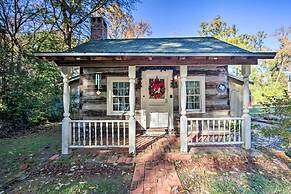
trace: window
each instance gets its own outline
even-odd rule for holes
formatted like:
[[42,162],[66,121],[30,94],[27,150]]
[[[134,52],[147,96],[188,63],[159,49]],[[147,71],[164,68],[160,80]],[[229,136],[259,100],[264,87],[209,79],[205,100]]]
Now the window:
[[200,110],[201,108],[201,90],[200,81],[187,81],[186,84],[186,92],[187,98],[186,109],[195,110]]
[[129,85],[128,78],[124,77],[108,77],[107,80],[107,94],[108,92],[107,99],[107,114],[110,115],[117,115],[127,113],[129,110]]
[[205,112],[205,76],[190,76],[187,78],[186,85],[186,110],[189,112]]
[[129,109],[129,83],[127,82],[113,82],[113,111],[128,111]]

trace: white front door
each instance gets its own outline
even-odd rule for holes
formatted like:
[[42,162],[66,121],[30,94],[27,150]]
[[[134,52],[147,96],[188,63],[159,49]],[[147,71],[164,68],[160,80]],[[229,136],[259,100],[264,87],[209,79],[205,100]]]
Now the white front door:
[[171,131],[173,128],[173,89],[171,86],[171,82],[173,75],[173,71],[171,70],[162,71],[158,70],[147,70],[142,72],[142,77],[141,100],[141,109],[146,110],[146,122],[147,128],[169,128]]

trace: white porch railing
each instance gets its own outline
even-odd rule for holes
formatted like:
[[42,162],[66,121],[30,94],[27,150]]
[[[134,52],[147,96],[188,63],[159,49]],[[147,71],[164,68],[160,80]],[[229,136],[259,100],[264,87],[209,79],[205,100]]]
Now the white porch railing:
[[69,146],[71,148],[100,148],[105,147],[103,148],[118,147],[128,147],[129,145],[128,141],[129,133],[129,129],[128,120],[70,120],[70,133],[69,141],[70,139]]
[[242,133],[244,118],[187,118],[188,136],[188,145],[209,145],[211,144],[216,145],[239,144],[243,144]]

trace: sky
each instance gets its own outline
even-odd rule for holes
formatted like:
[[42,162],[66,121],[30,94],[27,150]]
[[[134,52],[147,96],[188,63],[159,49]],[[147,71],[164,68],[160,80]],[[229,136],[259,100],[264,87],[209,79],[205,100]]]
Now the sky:
[[211,21],[215,16],[220,15],[224,21],[231,25],[235,23],[240,33],[254,34],[259,31],[264,31],[269,35],[264,42],[266,46],[273,50],[277,49],[279,46],[278,42],[274,34],[275,30],[282,26],[291,26],[291,0],[141,0],[141,3],[137,4],[136,8],[133,12],[133,15],[136,21],[142,19],[150,23],[152,28],[152,33],[150,37],[162,37],[185,36],[198,36],[199,24],[204,21]]

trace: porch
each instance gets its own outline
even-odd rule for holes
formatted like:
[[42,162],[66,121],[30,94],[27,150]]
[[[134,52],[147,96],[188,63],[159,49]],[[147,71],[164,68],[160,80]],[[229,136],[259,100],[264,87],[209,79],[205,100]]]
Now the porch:
[[[69,148],[129,148],[129,129],[128,120],[70,120],[69,137]],[[243,144],[242,129],[244,118],[228,117],[230,118],[188,118],[187,134],[188,146],[205,145],[220,145]],[[162,136],[148,136],[144,134],[136,134],[136,148],[140,149],[148,144]]]
[[[137,143],[137,125],[147,129],[147,123],[148,115],[145,110],[136,110],[136,66],[128,66],[129,95],[129,107],[128,114],[119,119],[80,119],[76,120],[70,118],[69,108],[70,100],[70,88],[68,84],[68,75],[64,73],[64,92],[63,96],[64,102],[64,115],[62,131],[62,154],[68,154],[70,149],[83,148],[100,148],[104,149],[119,148],[128,149],[129,153],[135,154],[138,146]],[[176,131],[180,136],[180,148],[181,152],[187,152],[190,146],[213,145],[235,145],[233,144],[244,145],[245,148],[250,148],[250,118],[247,111],[249,96],[248,78],[249,74],[249,66],[242,66],[244,74],[244,115],[241,117],[220,116],[208,117],[204,108],[202,113],[196,114],[189,114],[186,108],[187,99],[186,82],[192,79],[188,76],[188,66],[182,64],[179,68],[178,90],[179,94],[178,98],[179,102],[178,122],[178,126],[175,126]],[[167,127],[170,131],[174,128],[173,110],[173,106],[168,110],[166,119]],[[168,97],[173,94],[167,93]],[[160,104],[157,108],[162,109]],[[153,105],[149,108],[153,109]]]

